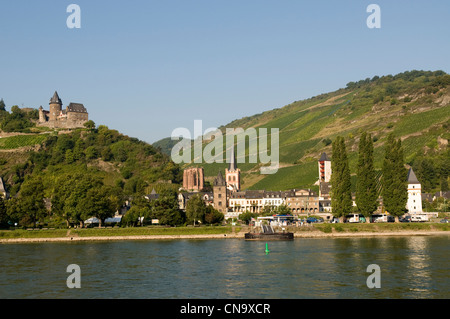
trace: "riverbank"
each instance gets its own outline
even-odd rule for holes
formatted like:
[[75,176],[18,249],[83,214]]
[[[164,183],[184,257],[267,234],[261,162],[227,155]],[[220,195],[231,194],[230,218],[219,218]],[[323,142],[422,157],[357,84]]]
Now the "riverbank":
[[[144,240],[172,240],[187,239],[191,240],[214,239],[244,239],[244,234],[249,231],[248,227],[220,227],[195,227],[159,228],[115,228],[64,230],[60,229],[50,230],[24,230],[0,231],[0,243],[33,243],[66,242],[105,241]],[[402,236],[437,236],[450,235],[450,228],[449,224],[428,223],[426,224],[345,224],[340,225],[322,224],[312,226],[296,227],[287,227],[286,231],[294,232],[294,238],[334,238],[357,237]]]

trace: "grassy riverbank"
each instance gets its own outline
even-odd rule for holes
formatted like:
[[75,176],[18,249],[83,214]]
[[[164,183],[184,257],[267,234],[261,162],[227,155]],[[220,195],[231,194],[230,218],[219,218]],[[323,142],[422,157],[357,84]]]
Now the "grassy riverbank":
[[[230,226],[203,226],[199,227],[145,227],[123,228],[105,228],[71,229],[11,230],[0,230],[0,242],[13,242],[17,241],[24,242],[34,242],[41,239],[49,239],[49,241],[68,240],[90,240],[115,239],[119,240],[132,239],[156,239],[205,238],[243,238],[245,232],[249,231],[249,227],[243,226],[232,227]],[[436,223],[400,223],[350,224],[331,224],[326,223],[297,227],[287,227],[286,230],[295,233],[295,237],[307,237],[352,236],[395,235],[406,236],[443,233],[450,231],[450,224]]]
[[174,236],[197,235],[211,235],[230,234],[234,232],[238,232],[242,229],[240,227],[222,226],[211,227],[207,226],[201,227],[173,227],[169,228],[159,227],[108,228],[69,229],[57,229],[35,230],[0,230],[0,239],[33,238],[54,238],[77,237],[89,238],[90,237],[113,237],[136,236]]
[[[450,224],[446,223],[369,223],[357,223],[331,224],[325,223],[327,224],[317,224],[312,227],[313,229],[318,230],[324,233],[346,233],[371,232],[375,233],[396,232],[425,231],[450,231]],[[305,228],[311,228],[310,226]],[[310,229],[305,231],[311,231]]]

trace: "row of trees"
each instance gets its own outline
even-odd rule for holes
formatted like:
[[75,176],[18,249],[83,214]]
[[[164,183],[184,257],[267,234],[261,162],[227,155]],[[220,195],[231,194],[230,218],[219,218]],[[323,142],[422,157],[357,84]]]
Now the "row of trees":
[[205,224],[214,224],[221,223],[225,216],[210,205],[206,205],[200,195],[195,195],[190,198],[186,205],[186,213],[179,209],[176,190],[166,189],[161,192],[158,198],[150,201],[141,196],[133,200],[132,206],[122,219],[123,225],[132,226],[143,225],[150,222],[153,219],[158,219],[159,224],[175,226],[186,224],[191,224],[195,225],[199,222]]
[[[19,196],[6,201],[0,195],[0,227],[5,228],[15,224],[24,225],[32,225],[36,228],[39,223],[44,223],[51,219],[56,224],[63,222],[68,226],[73,225],[85,226],[84,221],[95,216],[99,221],[100,228],[106,219],[114,216],[115,212],[121,209],[127,198],[119,187],[104,185],[101,178],[84,174],[74,174],[61,177],[55,181],[51,203],[51,209],[45,205],[44,187],[41,181],[35,177],[24,182]],[[160,193],[157,199],[147,200],[143,194],[136,194],[131,200],[131,207],[122,218],[121,224],[125,226],[141,226],[150,223],[152,219],[159,219],[159,224],[174,226],[186,224],[195,224],[199,223],[208,224],[217,224],[223,221],[224,215],[208,204],[207,206],[199,194],[190,198],[187,204],[186,213],[179,209],[176,190],[168,188]]]
[[[406,213],[407,193],[407,171],[404,166],[404,159],[403,150],[400,139],[396,140],[392,134],[389,135],[386,142],[384,159],[383,163],[381,181],[381,187],[374,167],[373,146],[371,134],[363,133],[360,138],[357,168],[357,176],[355,200],[357,211],[369,220],[373,212],[377,210],[379,194],[383,199],[383,206],[391,215],[395,216],[396,222],[398,222],[398,217]],[[331,203],[333,215],[341,219],[347,215],[353,212],[350,171],[344,137],[338,136],[332,144],[332,163],[331,190],[332,194],[331,199]]]
[[11,106],[11,112],[5,111],[5,105],[2,98],[0,101],[0,128],[5,132],[22,132],[26,133],[30,131],[29,129],[35,125],[32,120],[36,120],[40,117],[37,109],[33,109],[28,111],[21,110],[17,105]]
[[39,224],[65,222],[67,226],[74,224],[78,224],[84,227],[84,221],[91,217],[95,217],[99,219],[101,225],[106,218],[112,217],[117,210],[121,207],[124,199],[123,194],[120,188],[104,185],[100,178],[86,174],[76,174],[72,175],[65,175],[58,178],[53,185],[52,197],[46,199],[44,186],[41,179],[37,177],[27,179],[22,185],[19,195],[6,201],[2,198],[0,206],[0,226],[7,227],[15,224],[22,225],[31,225],[35,227]]

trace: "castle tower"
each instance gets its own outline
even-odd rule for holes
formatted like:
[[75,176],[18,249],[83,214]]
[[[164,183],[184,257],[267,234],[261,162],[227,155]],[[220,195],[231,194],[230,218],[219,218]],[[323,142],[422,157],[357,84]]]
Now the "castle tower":
[[46,120],[45,114],[42,106],[40,106],[39,111],[39,123],[44,123]]
[[189,168],[184,170],[183,177],[183,188],[188,191],[193,191],[197,192],[202,190],[204,187],[204,172],[203,168]]
[[408,184],[408,197],[406,209],[407,208],[409,214],[413,214],[422,213],[422,201],[421,188],[421,184],[418,180],[412,168],[410,168],[408,172],[407,182]]
[[331,174],[331,161],[328,157],[326,153],[322,153],[322,154],[318,162],[319,174],[319,182],[323,182],[328,183],[330,182]]
[[59,116],[62,110],[62,102],[57,93],[56,90],[53,96],[50,100],[49,107],[49,120],[52,121],[56,120]]
[[232,191],[240,191],[240,185],[241,187],[240,178],[240,171],[237,167],[236,159],[234,149],[234,145],[232,146],[229,167],[229,168],[225,170],[225,176],[228,189]]
[[226,214],[227,210],[227,184],[223,177],[221,172],[219,170],[219,173],[217,177],[214,181],[213,188],[213,192],[214,200],[213,198],[214,208],[216,209],[224,214]]

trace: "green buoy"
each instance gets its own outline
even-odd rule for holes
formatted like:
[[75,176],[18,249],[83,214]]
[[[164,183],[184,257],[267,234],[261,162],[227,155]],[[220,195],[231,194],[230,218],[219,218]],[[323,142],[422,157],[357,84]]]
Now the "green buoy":
[[269,254],[270,250],[269,252],[268,245],[268,243],[266,243],[266,246],[265,251],[266,255]]

